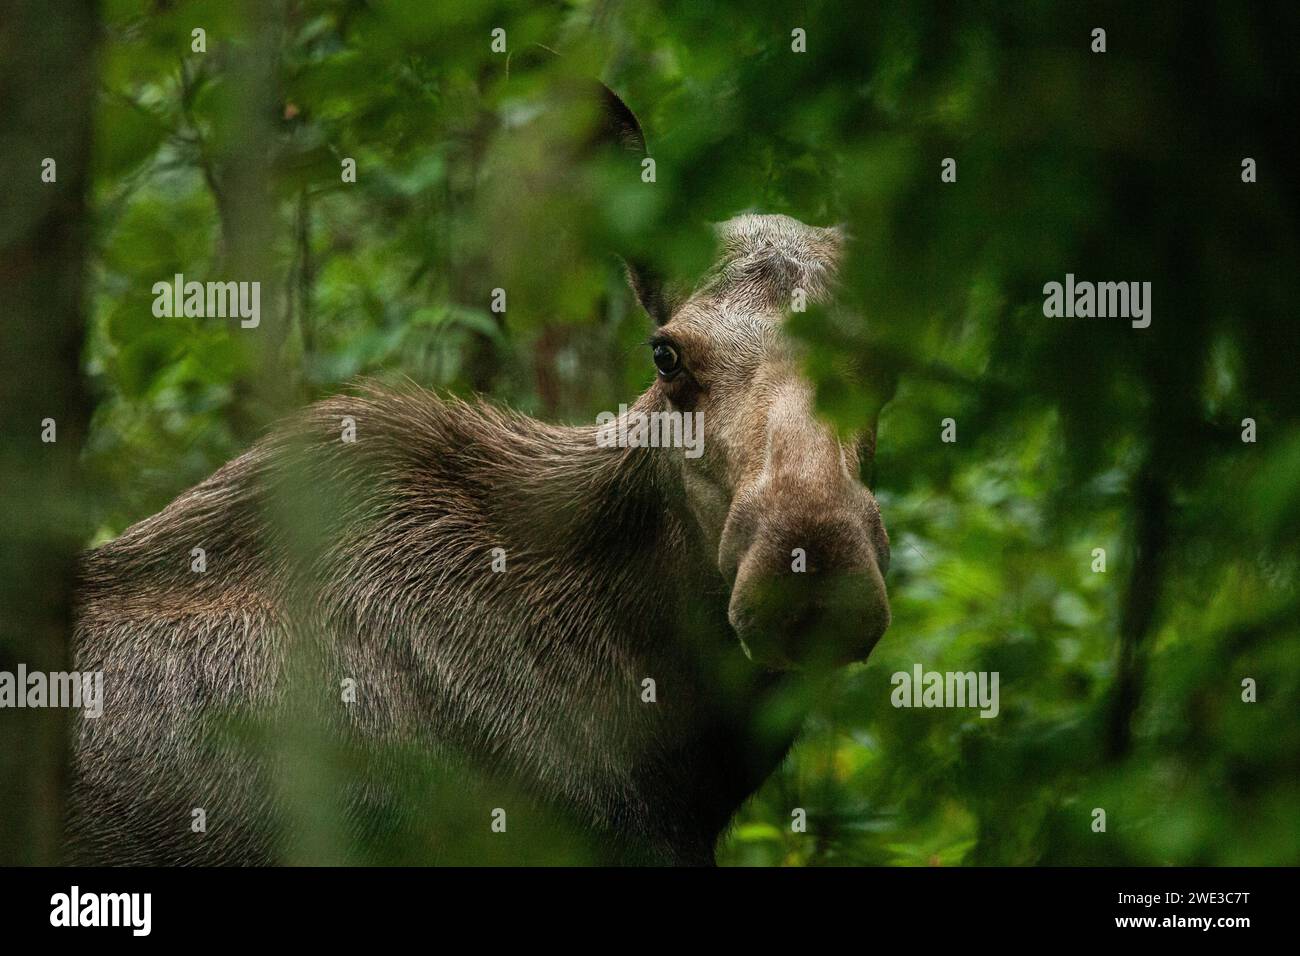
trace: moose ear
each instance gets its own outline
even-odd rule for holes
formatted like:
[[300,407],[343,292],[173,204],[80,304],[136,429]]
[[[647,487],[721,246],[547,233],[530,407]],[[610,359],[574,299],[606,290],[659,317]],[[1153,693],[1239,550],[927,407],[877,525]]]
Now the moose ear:
[[602,83],[600,87],[601,91],[601,117],[595,133],[597,139],[643,156],[649,155],[643,130],[634,113],[619,96]]
[[671,317],[674,306],[673,298],[670,294],[668,285],[656,270],[641,263],[624,259],[624,264],[628,281],[639,302],[657,326],[663,326]]
[[[645,158],[649,153],[643,129],[634,113],[620,97],[601,83],[601,115],[594,137],[599,141]],[[656,269],[635,257],[624,256],[623,260],[629,284],[641,305],[658,326],[668,322],[673,310],[673,299],[668,284]]]

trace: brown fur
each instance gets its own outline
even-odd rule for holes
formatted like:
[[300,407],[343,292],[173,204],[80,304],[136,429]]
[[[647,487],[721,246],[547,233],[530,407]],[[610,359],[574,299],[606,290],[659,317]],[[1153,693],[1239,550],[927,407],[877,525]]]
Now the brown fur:
[[[778,324],[796,284],[824,298],[839,254],[840,236],[781,217],[751,216],[726,225],[719,269],[659,330],[680,344],[687,366],[682,377],[655,382],[633,411],[690,408],[704,412],[705,455],[693,462],[673,448],[599,448],[594,427],[565,428],[423,391],[367,388],[317,404],[164,509],[86,556],[76,637],[77,668],[105,671],[105,716],[80,722],[70,827],[75,859],[92,862],[270,862],[279,859],[274,771],[263,754],[214,730],[213,715],[278,713],[301,687],[313,688],[335,732],[362,743],[416,744],[434,760],[465,761],[571,818],[611,860],[707,864],[730,815],[784,755],[791,735],[757,735],[753,717],[782,679],[771,671],[800,661],[862,657],[889,622],[882,576],[888,546],[874,501],[855,479],[855,455],[812,416],[810,395]],[[791,547],[807,549],[810,575],[789,574]],[[357,704],[336,702],[343,677],[359,682]],[[207,809],[209,833],[190,832],[192,807]],[[207,550],[207,572],[190,571],[190,548]],[[339,441],[343,416],[356,420],[357,442]],[[656,680],[658,703],[641,702],[642,679]],[[493,547],[506,551],[506,572],[491,571]],[[384,790],[382,766],[359,789]],[[763,664],[749,664],[736,645],[736,633]],[[777,580],[798,580],[798,593],[765,587]],[[833,632],[833,652],[822,655],[821,631]]]

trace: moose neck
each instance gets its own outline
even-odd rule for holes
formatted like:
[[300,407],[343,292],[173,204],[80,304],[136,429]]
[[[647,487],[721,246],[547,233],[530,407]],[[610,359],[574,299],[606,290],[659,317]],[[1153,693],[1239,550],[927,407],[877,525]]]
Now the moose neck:
[[[515,461],[521,465],[511,490],[493,510],[493,523],[520,558],[510,569],[546,572],[550,586],[562,589],[579,607],[615,607],[617,620],[665,632],[681,626],[684,609],[697,618],[702,611],[725,631],[726,588],[713,558],[689,516],[682,484],[679,448],[602,447],[596,426],[560,427],[521,421],[534,435]],[[653,398],[646,394],[632,407],[632,414],[655,411]],[[586,586],[598,589],[587,593],[571,593]],[[720,631],[713,636],[718,640],[728,636]]]
[[[541,605],[565,617],[564,652],[574,655],[565,673],[588,702],[616,697],[631,702],[626,710],[601,716],[623,724],[620,734],[630,741],[642,790],[669,789],[654,802],[698,821],[707,843],[787,752],[799,724],[795,715],[781,728],[758,730],[760,712],[774,697],[800,685],[765,672],[747,660],[726,619],[729,590],[689,511],[682,481],[681,448],[600,447],[595,427],[560,428],[528,422],[536,440],[508,498],[502,501],[493,519],[511,548],[514,585],[534,607],[542,589]],[[633,405],[632,413],[658,410],[649,394]],[[647,700],[645,679],[653,680],[655,701]]]

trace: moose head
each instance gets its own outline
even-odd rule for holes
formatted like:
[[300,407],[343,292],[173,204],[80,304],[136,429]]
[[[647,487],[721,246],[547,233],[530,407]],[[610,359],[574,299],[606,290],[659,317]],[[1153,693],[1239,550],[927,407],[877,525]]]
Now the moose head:
[[813,662],[835,664],[865,657],[889,625],[890,614],[884,579],[889,560],[889,541],[875,497],[858,481],[862,456],[874,454],[874,434],[846,442],[815,415],[813,388],[801,373],[798,348],[782,328],[795,296],[814,304],[829,299],[845,243],[841,229],[809,226],[787,216],[749,214],[716,226],[721,253],[715,265],[692,293],[675,298],[652,273],[629,264],[630,283],[657,326],[648,344],[657,377],[647,396],[651,409],[699,413],[704,433],[702,455],[678,457],[686,508],[730,589],[728,618],[744,649],[757,662],[776,670]]
[[[813,227],[787,216],[744,214],[713,227],[719,252],[713,266],[688,294],[639,261],[626,262],[629,283],[656,326],[648,344],[657,379],[638,407],[699,414],[703,423],[703,454],[677,457],[686,509],[730,590],[728,618],[748,656],[773,670],[815,663],[831,665],[865,658],[891,622],[884,577],[890,559],[889,540],[874,495],[858,480],[863,457],[874,455],[874,432],[845,442],[815,414],[813,387],[801,373],[798,346],[783,329],[791,308],[830,304],[847,239],[839,227]],[[602,85],[599,117],[593,140],[639,158],[648,154],[644,133],[635,115],[618,96]]]

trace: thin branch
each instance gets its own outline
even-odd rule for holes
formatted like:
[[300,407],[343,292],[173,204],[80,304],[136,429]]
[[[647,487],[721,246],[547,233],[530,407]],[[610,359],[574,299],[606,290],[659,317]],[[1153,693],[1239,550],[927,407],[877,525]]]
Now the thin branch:
[[226,252],[230,247],[230,228],[228,204],[223,190],[218,180],[210,149],[192,110],[192,99],[203,79],[201,66],[198,75],[191,76],[187,60],[182,57],[179,62],[179,81],[180,107],[188,132],[175,134],[177,138],[196,147],[197,151],[197,163],[217,207],[221,238],[217,258],[218,262],[224,260]]

